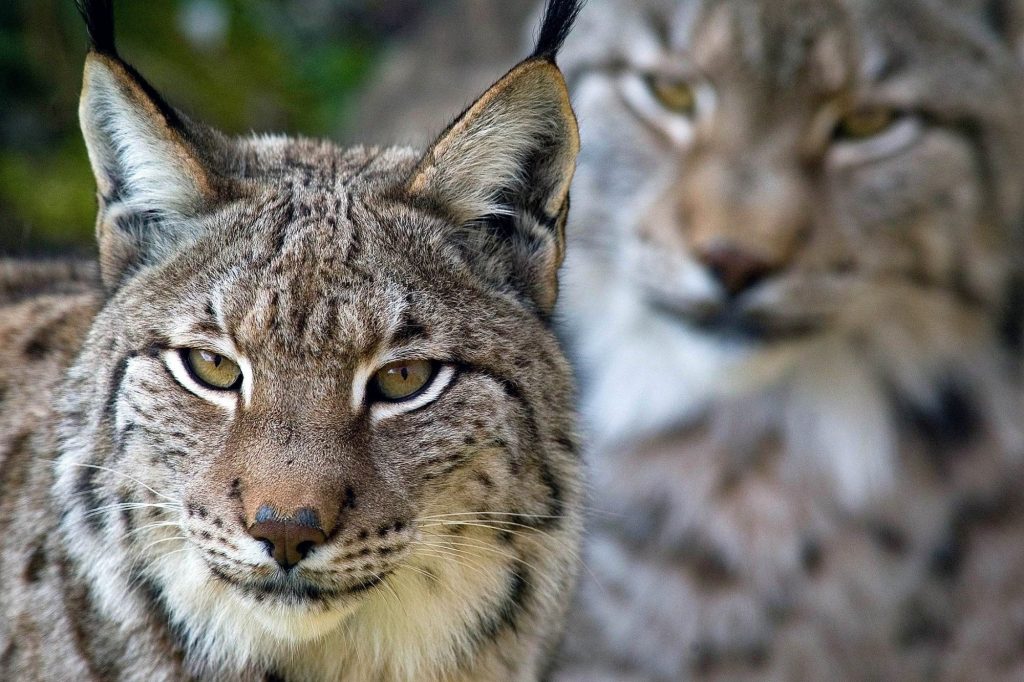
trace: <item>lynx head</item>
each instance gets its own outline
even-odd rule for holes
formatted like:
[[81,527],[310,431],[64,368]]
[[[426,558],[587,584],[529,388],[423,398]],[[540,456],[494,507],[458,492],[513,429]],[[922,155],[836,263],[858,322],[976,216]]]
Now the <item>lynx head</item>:
[[648,0],[605,3],[584,16],[585,26],[568,45],[563,59],[583,125],[583,146],[570,241],[579,246],[568,263],[567,312],[574,321],[598,440],[616,439],[690,420],[714,403],[761,395],[759,410],[791,447],[826,463],[849,498],[859,498],[891,476],[895,405],[939,420],[952,392],[985,413],[1005,382],[1010,349],[1020,345],[1022,173],[1021,70],[1014,49],[1010,4],[865,0]]
[[[123,593],[110,576],[122,576],[166,610],[197,657],[266,661],[331,632],[348,616],[347,635],[369,649],[417,653],[397,640],[411,632],[426,658],[470,645],[470,625],[511,598],[508,584],[523,584],[508,619],[547,607],[574,572],[565,549],[552,549],[533,566],[551,574],[530,579],[518,561],[549,540],[573,544],[576,494],[570,376],[549,326],[578,141],[575,121],[555,55],[576,13],[575,2],[550,2],[537,49],[456,119],[425,154],[406,149],[338,148],[327,142],[274,136],[233,139],[191,119],[169,105],[115,50],[110,0],[81,3],[93,44],[86,61],[80,117],[99,191],[97,232],[106,299],[67,387],[58,493],[66,503],[63,528],[85,572],[110,589],[104,607],[116,611],[140,593]],[[438,538],[451,528],[473,534],[483,559],[446,563]],[[463,521],[498,520],[468,530]],[[522,533],[507,532],[510,517]]]

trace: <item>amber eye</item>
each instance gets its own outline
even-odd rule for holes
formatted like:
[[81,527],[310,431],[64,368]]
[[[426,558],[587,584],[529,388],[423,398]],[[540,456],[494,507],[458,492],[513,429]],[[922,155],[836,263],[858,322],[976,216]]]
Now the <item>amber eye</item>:
[[186,349],[181,352],[183,360],[190,372],[197,381],[208,388],[219,390],[236,390],[241,386],[242,372],[238,365],[227,358],[214,352],[200,349]]
[[663,107],[672,112],[692,117],[696,112],[697,100],[695,91],[689,83],[680,79],[663,76],[652,75],[647,77],[647,84],[652,94]]
[[371,382],[371,393],[379,399],[387,401],[399,401],[411,398],[419,393],[429,384],[435,373],[436,367],[434,362],[423,360],[403,360],[387,364],[376,372]]
[[859,140],[875,136],[883,132],[891,126],[898,117],[897,112],[892,109],[884,107],[865,107],[847,113],[838,123],[836,130],[836,137],[840,139]]

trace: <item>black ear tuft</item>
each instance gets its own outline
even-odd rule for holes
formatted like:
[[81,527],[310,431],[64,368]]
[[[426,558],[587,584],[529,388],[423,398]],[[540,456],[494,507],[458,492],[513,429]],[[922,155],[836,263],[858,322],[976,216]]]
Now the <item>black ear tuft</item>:
[[553,61],[569,34],[586,0],[547,0],[541,27],[535,48],[531,58],[543,58]]
[[98,53],[113,57],[117,57],[115,41],[113,0],[76,0],[77,7],[86,25],[91,44],[91,48]]

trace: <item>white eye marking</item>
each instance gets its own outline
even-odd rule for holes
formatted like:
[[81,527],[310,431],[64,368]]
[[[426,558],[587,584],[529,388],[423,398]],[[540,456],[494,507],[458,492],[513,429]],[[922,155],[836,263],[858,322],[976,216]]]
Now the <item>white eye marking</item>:
[[407,400],[391,402],[377,402],[372,405],[370,410],[371,418],[374,423],[397,415],[415,410],[436,400],[451,382],[455,375],[454,366],[445,364],[441,366],[425,388],[415,396]]
[[620,88],[628,105],[636,114],[664,132],[678,146],[687,146],[692,140],[696,124],[710,115],[716,106],[716,95],[712,86],[696,77],[689,84],[693,91],[694,105],[692,114],[672,112],[659,102],[652,92],[647,78],[638,72],[628,72],[620,77]]
[[859,140],[839,140],[834,143],[831,150],[833,162],[840,165],[855,165],[876,160],[902,152],[917,141],[925,128],[920,118],[913,115],[903,115],[879,134]]
[[[169,349],[161,352],[161,357],[168,369],[179,384],[198,396],[227,410],[233,412],[237,409],[239,393],[234,391],[220,391],[207,388],[201,385],[194,379],[189,371],[185,366],[178,349]],[[244,365],[239,362],[239,367],[243,369],[243,393],[246,393],[245,384],[251,383],[251,374],[246,374],[244,368],[249,367],[248,361]],[[251,395],[251,386],[248,391]]]

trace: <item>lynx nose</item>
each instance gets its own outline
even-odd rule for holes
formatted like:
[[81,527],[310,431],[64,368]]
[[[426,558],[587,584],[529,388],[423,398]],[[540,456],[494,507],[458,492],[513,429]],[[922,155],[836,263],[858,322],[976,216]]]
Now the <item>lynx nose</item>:
[[269,553],[283,569],[288,570],[301,561],[313,549],[326,541],[326,535],[320,525],[319,516],[316,511],[307,507],[298,509],[290,516],[285,517],[279,516],[275,510],[267,505],[262,505],[257,511],[254,522],[248,529],[248,533],[255,539],[264,543]]
[[757,257],[731,245],[716,245],[700,250],[698,257],[714,277],[725,289],[732,296],[736,296],[752,286],[765,277],[772,269],[769,263]]

